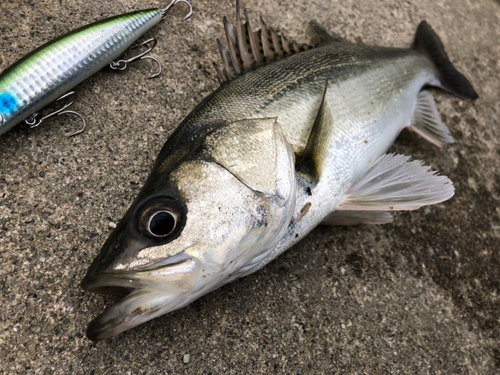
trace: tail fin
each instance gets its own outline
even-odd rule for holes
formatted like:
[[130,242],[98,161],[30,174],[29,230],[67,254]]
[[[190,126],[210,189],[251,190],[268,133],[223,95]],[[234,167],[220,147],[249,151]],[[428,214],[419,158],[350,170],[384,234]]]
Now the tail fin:
[[478,95],[470,83],[453,65],[450,61],[439,37],[426,21],[422,21],[418,26],[414,43],[413,48],[428,56],[432,61],[437,69],[439,74],[439,78],[442,88],[460,97],[474,100],[478,98]]

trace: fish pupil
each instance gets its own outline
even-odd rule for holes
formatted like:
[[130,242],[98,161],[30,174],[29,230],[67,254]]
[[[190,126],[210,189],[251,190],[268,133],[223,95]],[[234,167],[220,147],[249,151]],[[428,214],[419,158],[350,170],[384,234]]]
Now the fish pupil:
[[173,215],[168,212],[162,211],[155,214],[151,219],[149,229],[152,234],[156,236],[165,236],[171,233],[175,227],[176,221]]

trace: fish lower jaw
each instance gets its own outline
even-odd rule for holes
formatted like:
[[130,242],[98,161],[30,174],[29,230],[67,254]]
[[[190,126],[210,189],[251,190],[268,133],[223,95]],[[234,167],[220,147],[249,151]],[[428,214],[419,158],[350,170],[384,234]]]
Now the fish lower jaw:
[[105,310],[93,320],[89,324],[87,331],[87,337],[93,341],[107,339],[141,324],[175,309],[175,300],[180,296],[166,294],[161,292],[139,289],[133,289],[123,298]]
[[174,264],[168,264],[151,270],[122,273],[104,273],[85,277],[81,285],[84,290],[99,293],[117,295],[123,298],[107,309],[92,321],[88,326],[87,335],[91,340],[100,340],[105,339],[132,328],[156,317],[167,313],[185,305],[189,295],[198,277],[200,266],[198,261],[194,259],[188,259],[182,262]]

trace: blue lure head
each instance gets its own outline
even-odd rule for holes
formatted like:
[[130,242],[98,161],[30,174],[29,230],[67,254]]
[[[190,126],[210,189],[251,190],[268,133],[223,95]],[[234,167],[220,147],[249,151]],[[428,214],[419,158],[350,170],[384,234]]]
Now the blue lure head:
[[14,96],[8,93],[1,93],[0,96],[0,126],[4,125],[13,112],[17,109],[17,102]]
[[4,93],[0,94],[0,113],[10,114],[17,109],[17,102],[14,96],[8,93]]

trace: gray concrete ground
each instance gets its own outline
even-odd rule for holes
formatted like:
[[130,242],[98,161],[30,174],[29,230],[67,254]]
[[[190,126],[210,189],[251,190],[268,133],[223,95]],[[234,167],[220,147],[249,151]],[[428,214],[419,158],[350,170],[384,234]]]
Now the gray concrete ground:
[[[499,126],[500,104],[500,4],[494,0],[424,0],[398,1],[344,0],[279,1],[247,0],[245,4],[254,20],[260,15],[293,39],[308,41],[308,20],[315,19],[349,40],[359,37],[366,43],[390,46],[409,46],[419,20],[426,19],[440,35],[454,64],[472,81],[481,98],[474,104],[435,90],[438,107],[457,142],[441,151],[414,134],[402,133],[392,150],[423,160],[454,180],[457,194],[450,201],[414,212],[397,214],[394,224],[374,227],[320,227],[292,249],[255,274],[217,290],[181,310],[159,318],[108,341],[93,343],[85,337],[86,324],[115,299],[83,292],[78,285],[111,230],[110,224],[118,222],[142,185],[161,146],[179,122],[208,94],[218,86],[211,63],[218,60],[215,39],[223,37],[222,15],[234,16],[234,1],[192,0],[195,12],[190,22],[180,22],[185,8],[178,6],[167,20],[152,32],[160,40],[154,54],[163,62],[164,72],[158,79],[146,80],[151,64],[143,61],[122,74],[104,70],[81,85],[75,108],[87,118],[88,127],[84,134],[67,140],[62,134],[80,125],[70,116],[53,119],[34,131],[22,125],[0,138],[0,370],[4,373],[170,373],[204,374],[275,373],[300,374],[320,373],[489,374],[500,373],[500,130]],[[159,5],[148,0],[0,1],[0,71],[36,47],[72,29],[108,16]],[[185,353],[190,355],[189,363],[182,362]]]

